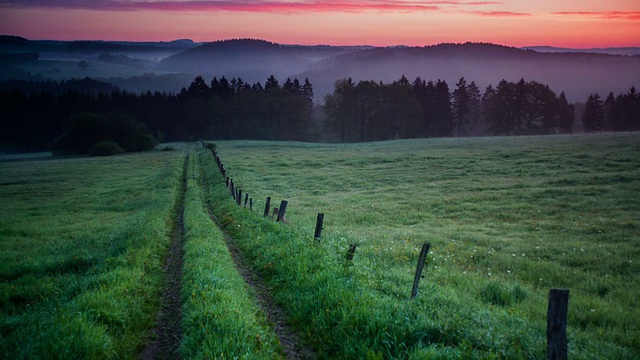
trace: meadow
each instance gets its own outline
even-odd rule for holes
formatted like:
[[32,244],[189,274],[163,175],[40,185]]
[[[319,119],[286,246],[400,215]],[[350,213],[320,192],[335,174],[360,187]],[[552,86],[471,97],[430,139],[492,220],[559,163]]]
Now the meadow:
[[201,187],[202,176],[199,161],[200,154],[194,152],[190,157],[185,202],[185,267],[182,292],[183,304],[183,328],[185,332],[181,350],[183,358],[201,358],[230,359],[236,358],[253,359],[283,359],[280,343],[266,317],[256,304],[255,295],[237,271],[224,240],[224,234],[210,219]]
[[[184,358],[282,358],[283,351],[252,290],[239,276],[225,242],[234,240],[287,315],[289,326],[319,358],[483,359],[502,358],[545,358],[547,296],[550,288],[570,288],[568,331],[569,357],[577,359],[634,359],[640,357],[640,311],[638,307],[640,278],[640,137],[636,134],[411,140],[357,144],[315,144],[288,142],[233,141],[217,142],[217,151],[234,182],[254,199],[253,211],[234,203],[210,153],[199,144],[175,145],[178,151],[159,151],[102,158],[61,158],[0,161],[0,353],[12,358],[138,358],[152,338],[164,281],[162,270],[179,213],[184,213],[184,266],[182,284],[182,339],[180,351]],[[408,299],[419,252],[424,241],[432,244],[416,299]],[[285,225],[261,216],[266,196],[278,207],[280,200],[289,200]],[[313,241],[316,213],[325,213],[325,228],[320,241]],[[351,244],[357,245],[353,260],[347,261],[344,255]],[[232,240],[209,218],[212,211]]]
[[220,230],[214,225],[204,204],[200,188],[201,177],[196,155],[187,157],[189,146],[175,144],[179,151],[160,151],[103,158],[32,159],[0,163],[0,351],[2,358],[22,359],[45,358],[80,358],[103,359],[144,358],[145,348],[157,335],[153,330],[156,325],[165,275],[163,268],[179,212],[184,212],[184,264],[181,295],[182,299],[182,340],[179,351],[185,358],[234,357],[273,359],[281,357],[281,348],[273,331],[255,302],[253,294],[236,270]]
[[154,324],[162,281],[161,269],[168,244],[184,156],[175,152],[155,152],[109,158],[80,158],[33,160],[0,163],[0,327],[1,331],[0,352],[11,358],[112,358],[135,353],[147,342],[147,330]]
[[[272,283],[284,304],[310,293],[309,301],[333,301],[323,310],[330,315],[326,330],[335,337],[341,326],[340,340],[332,341],[329,336],[304,324],[304,317],[320,320],[320,303],[305,310],[288,307],[294,323],[298,310],[300,326],[308,330],[309,341],[317,347],[333,346],[344,355],[368,354],[357,342],[380,339],[368,347],[371,357],[416,357],[541,358],[545,355],[547,297],[550,288],[570,288],[568,329],[570,358],[632,359],[640,356],[639,264],[640,260],[640,138],[635,134],[414,140],[344,145],[231,141],[218,143],[218,153],[235,185],[254,197],[256,214],[227,205],[216,211],[228,214],[226,227],[253,257],[256,265]],[[280,240],[268,237],[276,231],[259,219],[267,195],[277,207],[281,198],[289,201],[286,226],[296,234],[280,233]],[[420,246],[425,242],[433,244],[418,296],[414,301],[408,300]],[[325,213],[325,230],[319,244],[312,243],[316,213]],[[214,204],[224,204],[225,188],[211,189]],[[345,265],[344,255],[350,244],[357,244],[354,261]],[[339,294],[329,294],[321,286],[346,292],[341,303]],[[267,251],[267,243],[290,251]],[[363,304],[367,304],[366,314],[356,316]],[[373,328],[359,326],[367,318]],[[320,352],[329,357],[337,354]]]

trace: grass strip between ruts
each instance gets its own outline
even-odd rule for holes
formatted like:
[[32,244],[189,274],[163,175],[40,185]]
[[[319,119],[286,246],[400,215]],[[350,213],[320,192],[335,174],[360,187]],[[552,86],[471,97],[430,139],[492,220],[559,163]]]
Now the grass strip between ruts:
[[278,339],[267,323],[265,315],[261,312],[249,288],[236,269],[223,237],[222,231],[213,223],[203,202],[203,195],[199,184],[200,176],[200,165],[198,161],[198,154],[194,153],[190,158],[187,181],[187,190],[185,202],[185,240],[184,271],[182,295],[183,301],[183,322],[184,336],[181,350],[184,358],[249,359],[276,359],[282,357]]

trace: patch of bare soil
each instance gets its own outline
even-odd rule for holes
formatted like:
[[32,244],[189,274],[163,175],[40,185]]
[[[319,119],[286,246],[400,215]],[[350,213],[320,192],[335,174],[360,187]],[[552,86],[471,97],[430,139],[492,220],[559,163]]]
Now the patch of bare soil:
[[181,322],[182,318],[181,285],[183,275],[184,241],[184,206],[187,183],[187,177],[188,155],[184,164],[181,193],[176,204],[177,216],[175,221],[168,255],[163,269],[165,277],[164,289],[160,299],[160,310],[157,316],[156,327],[152,329],[152,340],[142,352],[141,358],[145,360],[162,359],[180,359],[179,347],[182,339],[182,331]]
[[280,341],[287,359],[313,359],[317,356],[312,349],[303,345],[299,338],[286,322],[286,313],[283,308],[276,304],[271,295],[269,289],[259,275],[252,270],[242,251],[237,245],[233,238],[223,229],[217,218],[209,208],[209,215],[213,222],[220,228],[224,235],[225,241],[238,271],[248,285],[253,289],[260,307],[266,315],[268,320],[273,325],[274,330]]

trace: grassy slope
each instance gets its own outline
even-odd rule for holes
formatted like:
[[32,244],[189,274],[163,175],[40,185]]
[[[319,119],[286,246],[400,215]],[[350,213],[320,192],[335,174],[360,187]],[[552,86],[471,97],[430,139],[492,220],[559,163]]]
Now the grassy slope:
[[185,208],[185,229],[186,233],[185,258],[185,266],[183,283],[184,337],[182,351],[184,358],[210,358],[277,359],[282,357],[278,340],[274,333],[266,323],[265,315],[259,311],[242,278],[238,273],[223,239],[223,234],[211,220],[203,202],[203,196],[199,183],[200,179],[199,154],[194,152],[190,157]]
[[[176,205],[180,193],[184,152],[178,151],[110,157],[1,163],[0,193],[2,200],[0,215],[0,353],[13,358],[137,358],[156,319],[162,287],[162,268],[178,209]],[[196,153],[190,157],[185,206],[185,262],[182,294],[184,306],[182,355],[186,358],[229,358],[272,359],[281,358],[282,349],[276,337],[236,269],[224,242],[222,233],[209,218],[200,187],[200,171]]]
[[184,157],[182,152],[163,152],[112,157],[1,163],[0,168],[0,297],[0,353],[16,358],[58,357],[65,358],[113,358],[134,357],[146,342],[147,330],[155,322],[162,274],[157,270],[162,266],[172,224],[172,216]]
[[[577,358],[638,358],[640,346],[638,297],[640,250],[638,234],[640,214],[640,139],[634,135],[582,137],[506,138],[463,140],[423,140],[335,146],[235,142],[219,143],[219,152],[234,182],[258,200],[256,208],[260,209],[266,196],[289,200],[288,219],[311,239],[317,211],[326,213],[324,243],[338,252],[345,250],[349,243],[359,243],[350,277],[356,281],[358,290],[380,299],[397,299],[396,307],[414,313],[406,307],[423,307],[434,327],[456,339],[432,341],[439,346],[424,347],[414,341],[406,351],[394,350],[398,354],[429,352],[463,354],[467,346],[487,355],[544,357],[546,297],[549,287],[570,287],[569,352]],[[419,246],[425,240],[433,243],[426,277],[423,281],[417,305],[407,301]],[[371,309],[371,316],[385,316],[382,309]]]

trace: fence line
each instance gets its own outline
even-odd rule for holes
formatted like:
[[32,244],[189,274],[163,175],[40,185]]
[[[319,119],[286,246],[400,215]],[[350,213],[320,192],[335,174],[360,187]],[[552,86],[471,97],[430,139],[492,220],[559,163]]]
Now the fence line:
[[[550,289],[547,315],[547,360],[567,360],[567,336],[566,336],[569,289]],[[225,180],[225,184],[237,205],[242,206],[242,190],[236,187],[232,178],[228,176],[223,164],[215,150],[215,145],[203,142],[203,147],[210,149],[220,172]],[[427,256],[432,243],[424,243],[420,253],[411,291],[410,299],[414,299],[417,295],[419,282],[422,277],[423,270],[427,262]],[[288,201],[282,200],[280,206],[271,208],[271,197],[267,197],[262,217],[268,217],[272,208],[271,218],[278,222],[286,222],[286,212]],[[314,235],[314,240],[318,241],[322,235],[325,213],[318,213]],[[351,244],[347,251],[346,260],[352,262],[357,245]],[[244,209],[249,202],[249,208],[253,212],[253,198],[250,198],[248,192],[244,192]]]

